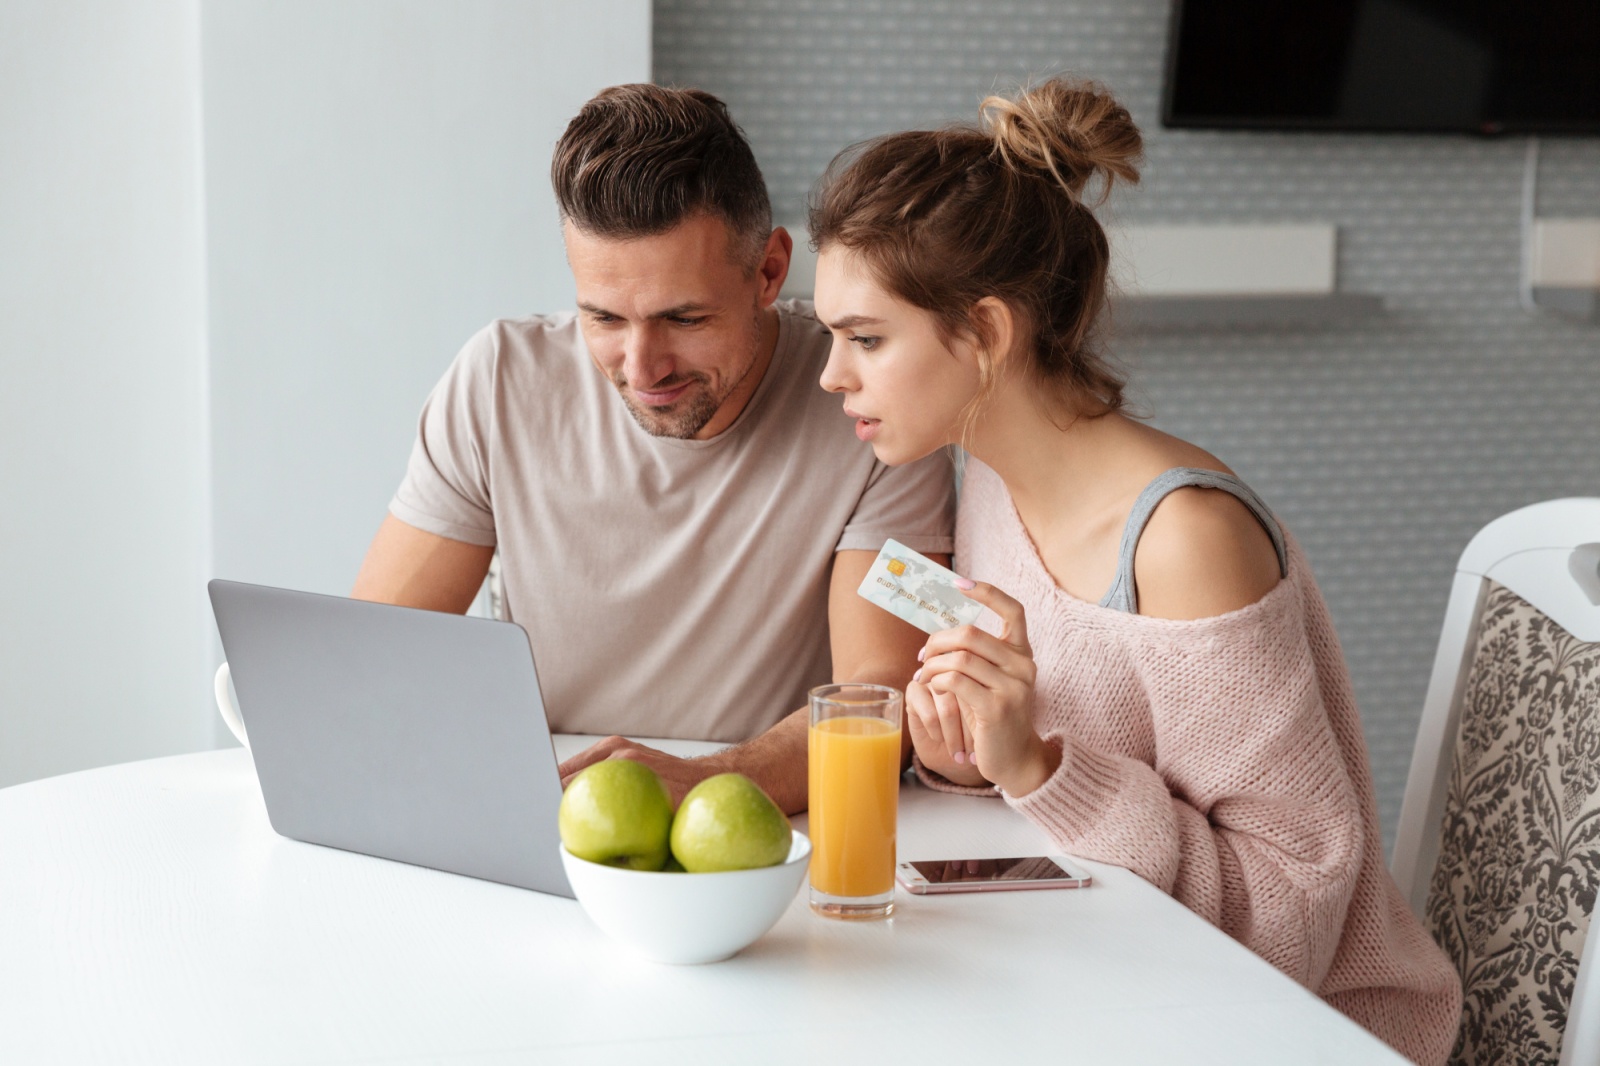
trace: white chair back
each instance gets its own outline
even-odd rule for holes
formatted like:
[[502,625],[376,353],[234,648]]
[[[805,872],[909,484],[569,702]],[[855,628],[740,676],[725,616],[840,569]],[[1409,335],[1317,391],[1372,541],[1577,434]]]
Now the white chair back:
[[[1525,991],[1543,981],[1558,995],[1573,987],[1561,1040],[1561,1063],[1600,1063],[1600,962],[1571,974],[1575,959],[1600,958],[1600,923],[1589,922],[1600,868],[1600,498],[1554,500],[1511,513],[1486,526],[1469,544],[1458,564],[1424,708],[1390,868],[1413,909],[1463,970],[1467,999],[1464,1061],[1487,1060],[1493,1040],[1533,1041],[1533,1029],[1512,1037],[1521,1022],[1506,1012],[1527,1011],[1549,1031],[1550,1003],[1505,994],[1515,968]],[[1515,862],[1519,874],[1536,860],[1529,836],[1548,852],[1552,837],[1561,837],[1540,868],[1547,882],[1486,883],[1508,867],[1486,860],[1510,847],[1527,849]],[[1556,686],[1563,692],[1564,720],[1534,730],[1527,723],[1552,713]],[[1521,747],[1511,750],[1510,728],[1520,729]],[[1592,817],[1596,832],[1570,831]],[[1536,673],[1546,688],[1529,684]],[[1535,806],[1521,807],[1523,793]]]

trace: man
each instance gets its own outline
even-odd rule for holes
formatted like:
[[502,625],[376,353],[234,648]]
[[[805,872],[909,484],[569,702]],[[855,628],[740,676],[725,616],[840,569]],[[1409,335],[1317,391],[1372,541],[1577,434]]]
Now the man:
[[564,779],[602,757],[634,758],[657,769],[676,800],[704,776],[733,769],[749,775],[790,812],[806,808],[806,690],[833,679],[906,685],[925,635],[854,594],[877,551],[888,536],[929,554],[952,550],[953,504],[949,463],[941,457],[890,470],[853,436],[840,405],[817,384],[831,341],[806,304],[776,301],[793,251],[789,234],[773,227],[765,185],[750,149],[720,101],[704,92],[632,84],[603,90],[576,115],[555,149],[552,172],[579,311],[494,323],[470,340],[425,404],[409,469],[362,567],[354,597],[459,613],[471,604],[498,548],[508,616],[527,627],[552,728],[558,732],[684,737],[741,743],[716,755],[683,761],[612,735],[561,766]]

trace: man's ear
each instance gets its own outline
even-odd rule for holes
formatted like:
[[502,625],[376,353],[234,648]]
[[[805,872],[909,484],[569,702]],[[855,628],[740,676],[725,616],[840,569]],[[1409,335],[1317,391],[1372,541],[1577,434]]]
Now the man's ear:
[[1020,333],[1016,316],[1011,307],[1005,301],[993,296],[985,296],[972,306],[971,317],[978,339],[978,344],[987,356],[990,365],[997,374],[1002,373],[1009,364]]
[[773,229],[765,244],[757,270],[761,285],[758,304],[763,308],[769,307],[778,297],[790,267],[793,250],[793,239],[784,227],[779,226]]

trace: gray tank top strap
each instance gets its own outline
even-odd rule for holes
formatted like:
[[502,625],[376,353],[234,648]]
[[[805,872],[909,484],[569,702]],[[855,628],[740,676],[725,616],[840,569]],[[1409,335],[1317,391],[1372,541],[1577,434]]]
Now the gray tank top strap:
[[1287,553],[1283,532],[1274,516],[1256,493],[1236,477],[1215,471],[1181,467],[1167,470],[1156,478],[1141,492],[1130,514],[1121,540],[1116,576],[1110,589],[1100,602],[1101,607],[1137,614],[1138,608],[1134,576],[1134,559],[1136,547],[1147,523],[1158,504],[1172,491],[1186,487],[1199,487],[1224,490],[1238,498],[1260,522],[1272,541],[1280,565],[1280,578],[1287,575]]

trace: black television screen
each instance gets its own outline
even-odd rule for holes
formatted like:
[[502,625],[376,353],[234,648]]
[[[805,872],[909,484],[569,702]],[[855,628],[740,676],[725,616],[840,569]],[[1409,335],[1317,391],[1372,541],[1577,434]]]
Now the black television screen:
[[1163,105],[1163,122],[1176,127],[1445,131],[1491,133],[1600,132],[1600,0],[1177,0],[1174,10]]

